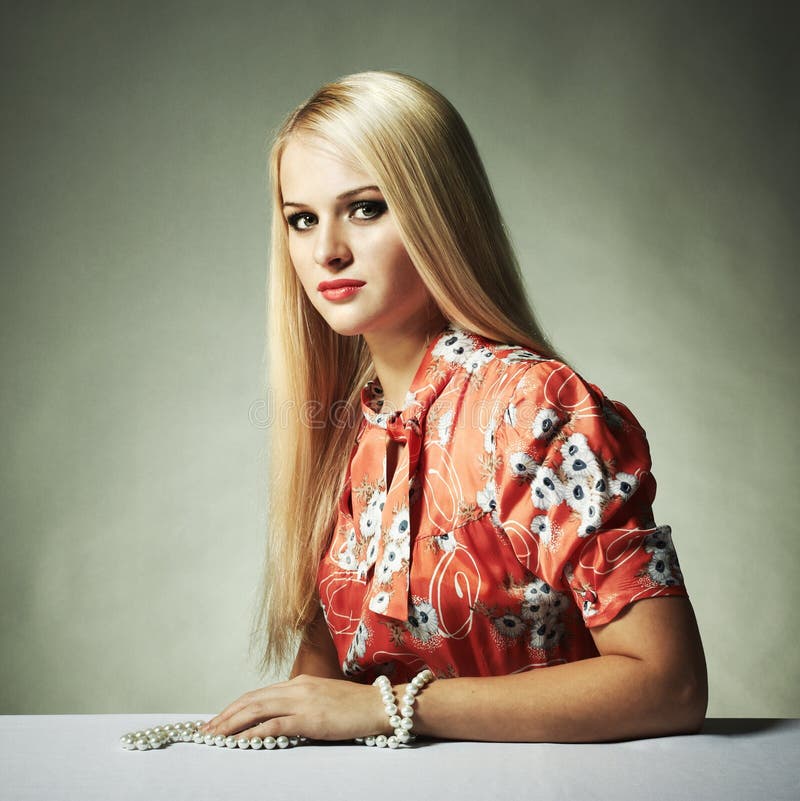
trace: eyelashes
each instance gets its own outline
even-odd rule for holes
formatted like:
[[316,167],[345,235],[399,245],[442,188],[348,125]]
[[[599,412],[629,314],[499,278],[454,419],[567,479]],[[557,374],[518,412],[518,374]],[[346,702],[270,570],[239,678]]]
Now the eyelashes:
[[[353,219],[359,222],[369,222],[380,218],[389,208],[384,200],[361,200],[353,203],[348,207],[348,219]],[[290,227],[299,232],[309,230],[317,221],[317,216],[309,212],[298,212],[287,217],[287,222]],[[356,216],[360,211],[365,216]]]
[[301,221],[311,219],[314,215],[304,212],[291,214],[287,219],[288,225],[292,228],[298,231],[308,230],[309,225],[301,225]]
[[351,205],[351,216],[355,214],[356,211],[363,210],[371,210],[372,213],[368,214],[366,217],[357,218],[369,220],[376,219],[381,216],[388,209],[387,205],[384,201],[376,200],[360,200],[362,201],[357,201]]

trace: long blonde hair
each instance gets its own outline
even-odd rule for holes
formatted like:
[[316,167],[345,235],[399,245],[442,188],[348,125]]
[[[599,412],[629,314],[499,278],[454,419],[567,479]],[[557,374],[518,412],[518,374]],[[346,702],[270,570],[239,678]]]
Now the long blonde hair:
[[300,134],[323,140],[354,165],[373,174],[392,213],[407,251],[438,309],[447,319],[488,339],[527,346],[546,356],[557,355],[540,330],[526,296],[522,276],[477,149],[462,118],[446,98],[424,82],[399,72],[373,71],[349,75],[325,85],[290,114],[275,136],[269,160],[272,201],[268,326],[269,389],[279,416],[270,430],[267,511],[268,529],[263,582],[251,642],[259,651],[261,673],[285,666],[319,608],[315,585],[317,567],[336,520],[338,500],[360,417],[360,389],[375,374],[370,354],[361,335],[344,337],[332,330],[306,297],[290,260],[279,178],[280,159],[289,139]]

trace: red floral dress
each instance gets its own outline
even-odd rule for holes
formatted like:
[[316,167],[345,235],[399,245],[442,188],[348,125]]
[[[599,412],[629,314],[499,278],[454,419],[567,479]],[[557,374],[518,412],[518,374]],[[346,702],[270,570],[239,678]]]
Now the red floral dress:
[[[382,389],[376,380],[362,389],[363,416],[339,502],[338,521],[319,565],[317,584],[320,602],[346,677],[371,682],[379,672],[403,682],[427,666],[439,677],[501,675],[598,655],[589,628],[610,622],[628,603],[648,597],[686,594],[669,526],[655,526],[651,509],[656,487],[645,433],[626,406],[610,400],[566,365],[523,348],[487,340],[450,324],[429,346],[412,383],[403,411],[382,414]],[[385,484],[388,438],[403,443],[390,487]]]

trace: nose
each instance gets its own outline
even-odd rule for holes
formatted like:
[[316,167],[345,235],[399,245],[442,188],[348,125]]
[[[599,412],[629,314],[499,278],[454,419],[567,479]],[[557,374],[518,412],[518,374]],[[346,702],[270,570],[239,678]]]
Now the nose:
[[352,255],[345,237],[334,220],[324,224],[321,220],[316,227],[316,236],[313,253],[315,262],[322,266],[337,269],[347,266],[352,261]]

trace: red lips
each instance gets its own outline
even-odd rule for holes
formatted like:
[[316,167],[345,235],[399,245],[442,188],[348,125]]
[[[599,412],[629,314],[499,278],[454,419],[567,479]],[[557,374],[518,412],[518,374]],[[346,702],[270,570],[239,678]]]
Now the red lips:
[[336,279],[329,281],[324,281],[319,283],[317,289],[320,291],[350,286],[362,286],[366,282],[352,279]]

